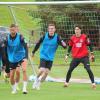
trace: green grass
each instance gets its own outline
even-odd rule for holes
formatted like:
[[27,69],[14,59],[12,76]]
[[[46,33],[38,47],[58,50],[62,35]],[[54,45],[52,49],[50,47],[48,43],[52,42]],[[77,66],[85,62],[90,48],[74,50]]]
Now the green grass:
[[[17,94],[13,95],[11,94],[11,90],[9,85],[7,84],[1,84],[0,82],[0,98],[3,100],[99,100],[100,98],[100,85],[98,85],[96,90],[94,90],[92,89],[90,84],[69,84],[71,85],[67,88],[63,88],[63,83],[56,83],[50,82],[46,82],[42,84],[41,89],[40,91],[33,90],[31,89],[32,85],[32,83],[29,83],[28,86],[28,92],[30,92],[26,95],[23,95],[21,91],[20,90]],[[20,87],[21,89],[21,84]]]
[[[35,99],[33,100],[67,100],[65,99],[70,100],[99,100],[100,98],[100,85],[97,85],[97,89],[95,90],[94,91],[91,87],[91,84],[84,84],[74,83],[70,83],[70,86],[67,88],[63,88],[63,83],[49,82],[45,82],[41,85],[41,89],[40,91],[32,90],[32,82],[29,82],[28,85],[28,92],[30,92],[26,95],[23,95],[21,90],[17,94],[13,95],[11,93],[11,89],[10,84],[3,83],[0,81],[0,98],[3,100],[31,100]],[[53,77],[61,78],[65,78],[68,67],[69,66],[57,66],[59,67],[53,66],[52,70],[49,75]],[[75,70],[74,71],[72,75],[72,78],[88,78],[87,72],[86,72],[82,66],[80,66]],[[29,64],[28,67],[28,75],[29,77],[32,73],[32,70]],[[21,81],[19,85],[20,89],[22,88],[22,74],[21,76]],[[95,71],[96,75],[100,76],[100,71],[99,69],[97,73],[97,70]],[[2,80],[3,80],[1,75],[0,80]],[[34,66],[37,67],[39,66]]]

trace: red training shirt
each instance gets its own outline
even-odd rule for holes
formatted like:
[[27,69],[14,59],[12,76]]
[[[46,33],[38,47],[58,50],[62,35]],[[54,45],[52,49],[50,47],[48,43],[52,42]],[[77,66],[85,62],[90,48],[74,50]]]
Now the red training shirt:
[[88,56],[88,48],[87,47],[90,43],[89,39],[86,38],[88,37],[84,34],[80,34],[82,35],[80,37],[76,37],[76,35],[74,35],[70,38],[69,42],[69,46],[72,46],[72,51],[71,49],[72,55],[72,57],[75,58],[81,58],[87,56]]

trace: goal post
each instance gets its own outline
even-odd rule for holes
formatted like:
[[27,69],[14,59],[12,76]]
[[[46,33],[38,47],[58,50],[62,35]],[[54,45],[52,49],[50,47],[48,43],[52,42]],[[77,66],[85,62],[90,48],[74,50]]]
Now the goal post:
[[0,2],[1,5],[60,5],[73,4],[95,4],[100,3],[100,1],[94,0],[96,1],[91,1],[87,0],[89,1],[55,1],[41,2]]

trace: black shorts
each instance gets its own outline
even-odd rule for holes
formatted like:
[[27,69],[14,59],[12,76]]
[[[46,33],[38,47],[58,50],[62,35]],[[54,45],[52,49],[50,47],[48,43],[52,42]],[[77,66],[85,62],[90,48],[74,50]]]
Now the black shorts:
[[54,61],[48,61],[44,59],[40,59],[40,64],[39,68],[46,68],[50,70],[51,70],[51,69],[53,62]]
[[77,67],[81,62],[84,66],[84,68],[85,68],[89,67],[88,68],[90,67],[89,57],[87,56],[80,58],[73,58],[73,59],[70,64],[70,68],[74,68]]
[[11,63],[9,63],[10,69],[11,70],[16,69],[16,68],[21,66],[22,62],[24,62],[24,60],[21,60],[21,61],[14,63],[9,62]]

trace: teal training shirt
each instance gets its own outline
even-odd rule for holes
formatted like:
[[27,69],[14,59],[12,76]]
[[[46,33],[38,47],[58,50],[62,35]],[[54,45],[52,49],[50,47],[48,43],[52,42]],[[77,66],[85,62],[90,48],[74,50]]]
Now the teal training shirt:
[[49,38],[48,35],[49,35],[48,31],[45,35],[45,36],[40,48],[40,58],[43,59],[50,61],[53,61],[56,50],[58,46],[58,44],[57,40],[58,34],[55,33],[53,38]]
[[24,47],[21,43],[20,38],[20,34],[17,33],[17,34],[16,38],[12,40],[10,37],[10,34],[8,35],[7,40],[8,41],[7,46],[7,50],[8,58],[11,63],[15,63],[21,61],[25,56],[25,51]]

